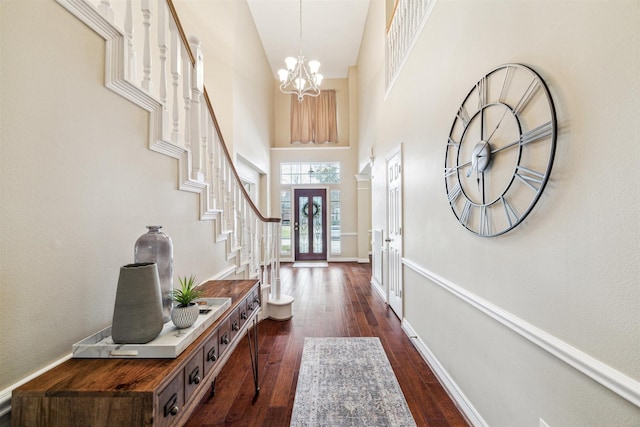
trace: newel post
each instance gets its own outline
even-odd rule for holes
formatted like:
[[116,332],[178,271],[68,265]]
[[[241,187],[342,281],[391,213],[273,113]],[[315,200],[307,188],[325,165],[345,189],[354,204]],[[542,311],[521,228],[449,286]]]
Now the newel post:
[[281,231],[281,222],[272,222],[268,224],[272,227],[271,234],[271,248],[273,251],[271,270],[271,293],[266,305],[268,317],[275,320],[287,320],[293,317],[292,306],[294,298],[281,292],[280,273],[280,251]]

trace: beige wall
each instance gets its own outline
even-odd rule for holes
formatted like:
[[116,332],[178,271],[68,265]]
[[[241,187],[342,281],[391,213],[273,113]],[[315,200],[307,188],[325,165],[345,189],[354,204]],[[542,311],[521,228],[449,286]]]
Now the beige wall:
[[[343,147],[350,146],[350,113],[349,109],[350,105],[349,81],[346,77],[345,79],[326,79],[322,81],[322,90],[336,89],[336,104],[338,128],[338,144],[325,144],[329,147]],[[275,99],[275,147],[290,147],[290,109],[291,95],[281,93],[279,89],[279,81],[275,81]],[[313,145],[304,144],[299,146],[311,148]]]
[[[133,261],[134,243],[148,224],[162,224],[174,242],[174,275],[194,274],[203,281],[226,270],[225,243],[215,244],[214,221],[198,221],[198,195],[177,190],[178,161],[148,150],[148,113],[104,87],[105,47],[101,38],[54,1],[32,1],[10,0],[0,2],[0,237],[0,323],[4,326],[0,338],[0,392],[36,371],[70,354],[72,344],[111,324],[119,267]],[[228,132],[236,126],[235,121],[251,120],[260,125],[249,131],[252,141],[270,141],[270,124],[271,79],[267,78],[265,85],[258,85],[261,110],[249,111],[246,90],[236,90],[213,98],[214,106],[224,112],[219,118],[223,129]],[[258,155],[246,155],[269,170],[268,150],[258,144]],[[243,77],[235,75],[231,66],[219,77],[221,87],[230,74],[238,85]],[[257,75],[269,71],[262,57],[251,64]],[[237,37],[234,50],[246,44],[254,50],[256,41]],[[235,130],[236,149],[242,148]],[[246,19],[246,14],[233,15],[238,20]],[[242,23],[236,20],[234,35]],[[208,22],[215,28],[215,19]]]
[[[639,171],[640,145],[636,122],[640,108],[640,2],[634,1],[439,1],[390,95],[383,101],[382,49],[386,2],[373,0],[371,6],[358,67],[360,137],[359,164],[363,164],[371,146],[380,158],[402,142],[404,154],[404,195],[405,319],[487,424],[494,426],[538,426],[540,417],[551,426],[640,425],[640,409],[515,331],[513,325],[531,327],[535,337],[542,337],[595,366],[614,369],[639,391],[640,309],[640,249],[638,245],[640,201]],[[525,63],[537,70],[548,83],[556,106],[560,131],[551,181],[530,216],[517,228],[498,238],[479,238],[467,232],[453,216],[445,194],[443,167],[447,136],[460,102],[479,78],[493,68],[507,62]],[[373,229],[384,228],[384,161],[376,161],[373,172]],[[474,303],[482,303],[487,312],[474,308]],[[446,291],[447,285],[461,294]]]

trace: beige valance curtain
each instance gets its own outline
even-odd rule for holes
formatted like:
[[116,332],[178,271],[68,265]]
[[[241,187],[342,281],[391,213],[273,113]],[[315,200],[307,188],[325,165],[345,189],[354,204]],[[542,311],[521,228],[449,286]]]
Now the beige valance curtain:
[[320,144],[325,143],[337,143],[336,90],[322,90],[318,97],[304,97],[302,102],[299,102],[296,95],[291,95],[291,143],[301,143],[305,144],[312,143]]

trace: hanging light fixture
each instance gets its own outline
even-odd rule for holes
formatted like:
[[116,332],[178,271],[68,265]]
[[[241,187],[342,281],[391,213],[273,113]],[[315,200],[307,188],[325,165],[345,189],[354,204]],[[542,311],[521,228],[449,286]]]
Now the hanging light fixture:
[[280,81],[280,90],[286,94],[296,94],[299,102],[302,102],[304,96],[318,96],[320,93],[320,85],[323,78],[322,74],[318,74],[320,62],[313,60],[306,62],[302,52],[302,0],[300,0],[300,6],[299,10],[300,16],[299,55],[297,57],[289,57],[285,58],[286,69],[280,69],[278,73]]

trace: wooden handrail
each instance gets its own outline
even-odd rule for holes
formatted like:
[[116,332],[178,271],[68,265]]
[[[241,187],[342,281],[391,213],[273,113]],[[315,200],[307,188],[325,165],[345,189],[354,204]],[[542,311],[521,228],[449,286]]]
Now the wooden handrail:
[[400,0],[395,0],[395,2],[393,10],[390,18],[387,23],[386,30],[386,34],[388,34],[391,28],[398,6],[400,2]]
[[[231,166],[231,170],[237,182],[241,183],[241,180],[237,172],[226,144],[218,123],[212,104],[207,92],[206,87],[204,87],[203,96],[206,103],[207,107],[223,149],[225,155],[228,161]],[[175,22],[182,41],[188,53],[192,65],[195,65],[195,58],[192,51],[189,47],[189,43],[178,15],[172,0],[166,0],[168,7]],[[244,197],[247,201],[251,209],[262,222],[280,222],[282,218],[270,217],[264,217],[256,206],[244,187],[240,184],[240,188]]]

